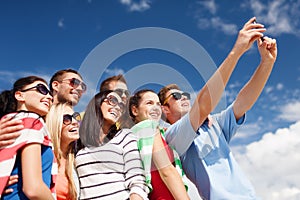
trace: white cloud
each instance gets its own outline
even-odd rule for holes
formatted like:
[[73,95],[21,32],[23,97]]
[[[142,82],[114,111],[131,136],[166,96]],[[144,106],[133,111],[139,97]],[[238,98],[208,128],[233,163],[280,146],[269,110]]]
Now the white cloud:
[[293,122],[300,120],[300,101],[295,101],[288,103],[285,105],[280,109],[281,114],[279,115],[279,119],[283,119],[288,121]]
[[228,35],[234,35],[236,34],[238,30],[236,25],[234,24],[227,23],[219,17],[201,18],[198,17],[197,20],[197,27],[201,29],[204,29],[211,28],[215,29],[219,31],[221,30],[224,33]]
[[271,86],[266,86],[264,89],[264,91],[268,94],[273,91],[274,88]]
[[299,36],[300,32],[300,21],[298,20],[300,17],[300,1],[298,0],[294,1],[284,0],[270,1],[267,3],[261,0],[253,0],[249,2],[250,7],[257,18],[258,22],[261,22],[266,24],[268,34],[277,35],[285,33],[293,34]]
[[[0,71],[0,81],[4,83],[7,83],[11,85],[15,82],[16,78],[16,73],[11,71]],[[7,87],[6,89],[8,89]]]
[[136,11],[140,12],[150,9],[150,6],[151,0],[141,0],[138,2],[133,1],[135,0],[120,0],[120,3],[127,6],[130,12],[131,11]]
[[220,29],[223,32],[228,35],[232,35],[236,34],[238,30],[237,31],[237,26],[234,24],[226,23],[219,17],[215,17],[211,18],[211,23],[212,27],[216,29]]
[[200,1],[197,3],[201,5],[208,10],[211,14],[216,14],[217,10],[217,6],[214,0],[209,0],[211,1]]
[[277,91],[278,90],[282,90],[284,87],[285,86],[281,83],[278,83],[276,86]]
[[106,69],[105,72],[106,74],[107,72],[108,76],[112,76],[122,74],[124,74],[124,70],[120,68],[116,68],[114,69]]
[[215,2],[214,0],[209,0],[207,1],[199,1],[197,2],[197,6],[195,12],[195,16],[194,16],[197,21],[197,27],[201,29],[206,29],[210,28],[215,29],[222,32],[227,35],[235,35],[238,31],[237,26],[234,24],[228,23],[220,17],[218,15],[218,6]]
[[[274,1],[254,0],[249,1],[241,1],[240,6],[245,12],[248,12],[257,17],[257,21],[262,23],[266,25],[267,30],[266,35],[274,35],[276,36],[284,33],[291,34],[295,35],[300,37],[300,0],[278,0]],[[225,34],[230,35],[234,35],[238,32],[238,28],[236,24],[227,23],[225,18],[221,16],[219,11],[223,7],[218,6],[218,2],[206,0],[207,1],[198,1],[197,6],[195,12],[195,19],[197,20],[197,24],[198,28],[203,29],[212,28],[217,30],[221,30]]]
[[65,18],[61,18],[61,20],[60,18],[57,24],[58,27],[61,28],[65,28],[64,19]]
[[300,121],[297,122],[289,127],[290,128],[279,129],[274,133],[266,133],[260,141],[254,142],[244,147],[239,147],[235,148],[235,156],[238,162],[252,182],[256,189],[258,195],[264,199],[280,200],[285,199],[293,200],[300,199],[300,175],[299,171],[300,161]]
[[259,123],[260,119],[261,121],[262,119],[260,116],[258,120],[256,121],[258,122],[250,123],[245,122],[247,123],[241,127],[238,131],[238,132],[234,137],[235,141],[237,139],[244,139],[246,140],[252,136],[258,134],[261,129],[261,125]]
[[33,75],[38,76],[44,79],[48,82],[49,82],[51,77],[50,76],[45,74],[41,74],[37,72],[32,72],[26,71],[28,72],[22,71],[0,71],[0,81],[5,84],[9,85],[10,88],[1,88],[3,86],[0,86],[1,92],[3,90],[11,89],[13,87],[13,83],[18,79],[22,77],[29,76]]

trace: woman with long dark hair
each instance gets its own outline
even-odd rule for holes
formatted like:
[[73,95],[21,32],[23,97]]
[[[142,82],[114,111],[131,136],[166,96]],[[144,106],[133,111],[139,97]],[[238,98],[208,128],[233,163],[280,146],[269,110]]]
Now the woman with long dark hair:
[[75,161],[80,183],[80,199],[91,199],[96,198],[106,200],[116,199],[119,200],[129,200],[147,199],[148,190],[145,181],[144,171],[138,150],[136,139],[130,131],[130,129],[124,129],[118,130],[116,123],[125,109],[120,96],[115,91],[107,90],[99,93],[95,95],[88,105],[79,129],[80,139],[80,144],[79,151],[76,155]]

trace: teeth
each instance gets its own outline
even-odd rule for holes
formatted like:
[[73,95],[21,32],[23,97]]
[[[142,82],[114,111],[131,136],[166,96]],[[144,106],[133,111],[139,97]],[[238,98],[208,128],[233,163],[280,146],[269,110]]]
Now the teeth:
[[119,117],[119,112],[117,110],[113,109],[110,110],[110,114],[112,114],[115,118]]
[[77,132],[78,130],[78,128],[73,128],[68,131],[70,132]]
[[47,102],[42,102],[43,104],[49,107],[50,104]]

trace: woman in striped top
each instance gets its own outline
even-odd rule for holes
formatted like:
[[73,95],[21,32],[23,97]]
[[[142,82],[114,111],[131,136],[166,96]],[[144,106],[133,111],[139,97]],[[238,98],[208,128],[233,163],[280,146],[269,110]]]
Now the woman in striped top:
[[145,178],[141,160],[137,147],[137,141],[129,129],[117,130],[116,123],[125,108],[119,95],[112,91],[104,91],[95,95],[88,105],[79,129],[80,139],[79,150],[76,156],[75,163],[79,178],[80,184],[80,199],[126,200],[128,199],[132,200],[147,199],[148,188],[145,183]]
[[12,118],[21,120],[24,127],[20,132],[20,136],[10,145],[0,149],[0,196],[4,188],[8,181],[10,175],[18,175],[18,182],[13,184],[8,188],[13,189],[12,193],[3,195],[1,200],[12,199],[53,199],[55,195],[54,185],[57,169],[52,149],[51,137],[44,122],[44,117],[49,111],[53,99],[45,80],[39,77],[33,76],[17,79],[12,90],[2,92],[0,96],[0,118],[5,114],[4,118]]

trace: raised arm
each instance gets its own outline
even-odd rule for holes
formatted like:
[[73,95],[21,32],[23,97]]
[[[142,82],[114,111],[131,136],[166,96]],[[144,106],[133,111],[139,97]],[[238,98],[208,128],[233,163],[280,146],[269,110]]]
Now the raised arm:
[[15,120],[8,117],[2,117],[0,121],[0,148],[3,147],[7,146],[13,143],[18,136],[20,136],[20,132],[17,132],[23,129],[24,127],[22,124],[22,120]]
[[277,49],[276,40],[264,36],[264,40],[262,43],[261,39],[256,40],[261,57],[261,61],[259,65],[251,78],[240,91],[233,105],[233,110],[236,120],[240,119],[245,113],[246,111],[250,110],[258,98],[262,91],[270,75],[277,57]]
[[229,54],[223,62],[218,69],[207,82],[198,94],[190,112],[190,120],[194,130],[196,131],[200,125],[204,122],[208,115],[211,113],[218,103],[222,96],[222,94],[235,67],[237,63],[240,58],[252,45],[254,41],[263,36],[262,33],[266,30],[262,24],[253,24],[256,18],[254,17],[247,22],[239,32],[236,42]]

